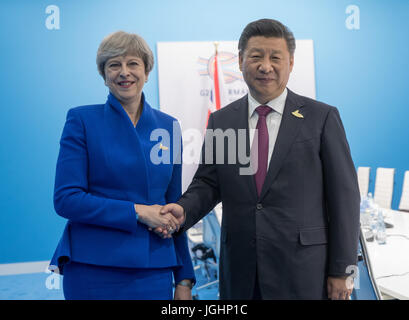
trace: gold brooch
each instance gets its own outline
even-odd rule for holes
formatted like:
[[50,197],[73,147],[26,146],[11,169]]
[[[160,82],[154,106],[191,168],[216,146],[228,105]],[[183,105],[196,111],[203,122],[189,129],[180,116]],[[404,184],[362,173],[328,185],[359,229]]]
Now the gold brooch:
[[303,115],[299,113],[299,110],[295,110],[297,111],[292,112],[292,116],[293,115],[298,118],[304,118],[304,116]]
[[159,148],[163,150],[168,150],[168,147],[162,145],[162,144],[161,142]]

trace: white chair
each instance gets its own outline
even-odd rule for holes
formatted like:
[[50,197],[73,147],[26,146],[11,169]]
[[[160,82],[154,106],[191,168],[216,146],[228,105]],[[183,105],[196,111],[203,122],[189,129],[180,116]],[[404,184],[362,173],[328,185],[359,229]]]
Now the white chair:
[[401,201],[400,199],[399,210],[401,211],[405,211],[409,212],[409,171],[406,171],[404,177],[403,185],[402,190]]
[[369,184],[370,170],[372,168],[368,167],[358,167],[357,174],[359,187],[361,198],[362,199],[368,195]]
[[389,209],[391,208],[392,197],[393,193],[395,168],[377,168],[376,175],[375,187],[374,196],[374,202],[382,208]]

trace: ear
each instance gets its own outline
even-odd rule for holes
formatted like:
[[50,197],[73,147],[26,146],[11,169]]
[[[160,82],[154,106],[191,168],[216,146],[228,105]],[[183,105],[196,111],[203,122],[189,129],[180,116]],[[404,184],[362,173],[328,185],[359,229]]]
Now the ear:
[[145,74],[146,79],[145,77],[145,83],[149,82],[148,81],[149,73]]
[[242,71],[243,57],[241,50],[239,53],[239,67],[240,71]]
[[292,72],[294,64],[294,55],[290,55],[290,72]]

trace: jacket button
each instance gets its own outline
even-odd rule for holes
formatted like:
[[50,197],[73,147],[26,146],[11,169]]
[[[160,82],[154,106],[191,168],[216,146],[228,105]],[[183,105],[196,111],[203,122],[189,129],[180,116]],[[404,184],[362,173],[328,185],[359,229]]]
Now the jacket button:
[[261,203],[258,203],[256,207],[257,207],[258,210],[261,210],[263,207]]

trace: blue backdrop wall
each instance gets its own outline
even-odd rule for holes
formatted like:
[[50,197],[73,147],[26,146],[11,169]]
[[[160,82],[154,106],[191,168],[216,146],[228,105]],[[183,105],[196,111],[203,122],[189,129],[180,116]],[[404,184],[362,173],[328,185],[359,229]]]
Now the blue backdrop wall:
[[[161,41],[194,41],[237,40],[244,26],[250,21],[266,17],[278,19],[290,27],[297,39],[314,39],[317,99],[338,107],[344,122],[356,166],[372,166],[372,191],[377,166],[397,168],[393,208],[397,208],[400,196],[404,170],[409,170],[409,122],[406,114],[408,105],[406,95],[409,90],[409,44],[407,37],[409,26],[409,0],[323,0],[303,1],[299,0],[207,1],[185,0],[151,0],[147,1],[123,0],[89,0],[85,1],[63,0],[36,1],[24,0],[3,0],[0,5],[0,82],[1,104],[0,131],[0,263],[46,260],[50,258],[62,232],[65,221],[54,213],[52,198],[56,162],[60,137],[67,110],[73,106],[105,102],[107,90],[97,72],[95,61],[97,47],[105,35],[117,30],[136,32],[143,36],[156,54],[156,42]],[[157,71],[156,65],[144,90],[153,107],[159,105]],[[50,5],[58,6],[60,13],[60,30],[49,30],[46,26],[46,8]],[[360,8],[360,29],[349,30],[345,23],[349,15],[345,10],[350,3]]]

